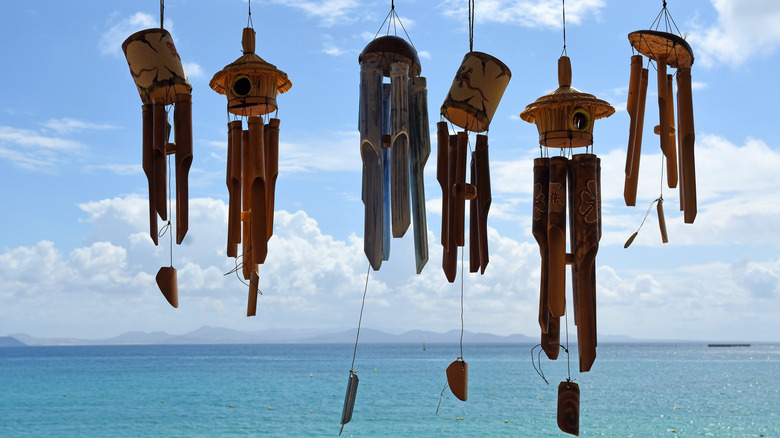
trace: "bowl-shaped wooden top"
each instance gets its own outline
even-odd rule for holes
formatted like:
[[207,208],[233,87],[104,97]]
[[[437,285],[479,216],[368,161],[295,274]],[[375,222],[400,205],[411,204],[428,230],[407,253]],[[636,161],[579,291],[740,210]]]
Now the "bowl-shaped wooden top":
[[666,64],[673,68],[687,67],[691,67],[694,62],[694,56],[690,45],[680,36],[670,33],[660,31],[648,30],[642,30],[629,33],[628,38],[633,48],[638,52],[656,61],[661,57],[666,57]]
[[374,39],[365,47],[359,56],[359,64],[366,60],[375,60],[381,62],[383,76],[390,77],[390,65],[395,62],[403,62],[409,65],[409,77],[415,77],[421,75],[421,66],[419,58],[416,51],[412,45],[402,38],[392,35],[386,35]]

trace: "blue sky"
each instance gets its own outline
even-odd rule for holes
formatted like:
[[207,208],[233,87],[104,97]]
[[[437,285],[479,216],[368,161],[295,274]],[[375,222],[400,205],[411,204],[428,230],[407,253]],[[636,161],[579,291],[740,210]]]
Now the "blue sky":
[[[276,197],[276,227],[262,275],[258,317],[245,318],[246,288],[235,277],[224,276],[234,265],[225,255],[227,196],[225,182],[227,101],[207,86],[213,74],[241,55],[241,30],[248,20],[245,0],[167,0],[164,16],[193,87],[194,161],[190,175],[190,230],[183,244],[174,248],[174,264],[179,274],[179,309],[171,308],[156,288],[153,275],[168,261],[168,245],[154,246],[148,236],[146,182],[141,167],[141,103],[120,47],[123,40],[137,30],[159,26],[158,1],[50,1],[5,3],[0,21],[1,96],[0,114],[0,335],[22,332],[37,336],[109,337],[131,330],[183,333],[205,324],[245,330],[276,328],[347,329],[356,325],[367,265],[362,249],[361,167],[357,128],[358,54],[376,32],[390,8],[390,1],[330,0],[270,0],[251,3],[258,54],[288,74],[294,87],[278,98],[281,127],[280,169]],[[777,341],[780,330],[780,235],[776,227],[780,206],[780,136],[776,119],[780,3],[768,0],[669,0],[669,10],[694,50],[693,78],[699,211],[695,224],[683,224],[676,191],[664,188],[669,244],[661,244],[654,212],[629,250],[622,245],[638,227],[650,202],[660,194],[660,150],[650,128],[645,130],[637,207],[626,207],[621,199],[629,117],[625,110],[631,51],[626,34],[649,27],[661,7],[661,1],[573,0],[567,2],[567,51],[573,66],[573,86],[612,103],[617,112],[595,124],[595,152],[602,158],[603,234],[597,260],[599,333],[647,338]],[[532,160],[539,153],[536,128],[518,118],[526,105],[557,87],[556,65],[563,45],[559,0],[477,0],[474,49],[492,54],[509,66],[513,76],[491,124],[490,145],[493,200],[489,221],[490,263],[484,276],[470,274],[465,277],[465,324],[466,330],[537,335],[539,252],[530,231]],[[363,325],[396,332],[413,329],[444,331],[459,327],[459,284],[448,284],[442,272],[440,244],[441,198],[432,157],[425,172],[431,259],[421,275],[415,275],[412,233],[393,241],[390,261],[371,274]],[[466,0],[398,0],[394,4],[421,58],[423,76],[427,77],[431,127],[468,45]],[[657,118],[655,86],[649,86],[646,128]]]

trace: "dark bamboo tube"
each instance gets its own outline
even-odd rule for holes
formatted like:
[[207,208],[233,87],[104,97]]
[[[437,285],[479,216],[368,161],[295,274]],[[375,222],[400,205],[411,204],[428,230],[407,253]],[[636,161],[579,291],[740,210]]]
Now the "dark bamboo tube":
[[460,131],[457,135],[458,139],[455,160],[455,173],[452,191],[455,215],[451,233],[454,232],[454,241],[457,246],[465,246],[465,195],[466,173],[466,167],[468,143],[468,134],[464,131]]
[[571,177],[573,181],[575,205],[571,205],[572,233],[574,266],[572,272],[576,278],[573,282],[574,308],[578,335],[579,367],[581,372],[588,372],[596,358],[595,271],[595,260],[599,245],[598,224],[598,201],[600,194],[597,157],[593,154],[577,154],[572,157]]
[[450,189],[448,185],[448,175],[449,169],[448,160],[449,134],[446,122],[437,122],[437,166],[436,177],[442,191],[442,216],[441,239],[441,243],[445,250],[448,248],[449,240],[448,213],[449,209]]
[[251,259],[253,267],[264,262],[267,255],[267,227],[266,218],[267,212],[266,203],[265,166],[264,127],[262,116],[256,116],[248,118],[249,138],[249,161],[247,169],[249,173],[248,188],[251,235]]
[[697,204],[694,150],[695,136],[690,68],[678,68],[677,80],[679,96],[678,103],[678,111],[680,115],[680,119],[679,128],[681,132],[681,166],[685,181],[684,192],[684,223],[693,223],[697,214]]
[[551,360],[555,360],[558,358],[560,350],[560,317],[555,317],[549,316],[549,308],[544,310],[546,310],[548,314],[548,322],[549,320],[547,331],[542,333],[541,338],[541,346],[547,357]]
[[245,280],[250,280],[251,276],[251,271],[255,269],[252,263],[251,256],[251,217],[250,213],[251,205],[251,198],[248,197],[251,193],[249,181],[247,181],[249,173],[248,166],[250,159],[249,153],[250,149],[249,130],[243,130],[241,133],[242,142],[241,153],[242,160],[238,163],[239,169],[238,179],[240,182],[241,204],[240,221],[242,228],[242,248],[243,274]]
[[[668,100],[667,74],[666,55],[657,57],[657,78],[658,90],[659,122],[660,148],[667,160],[667,170],[669,167],[668,162],[671,161],[672,153],[670,149],[670,119]],[[667,183],[668,187],[673,188],[677,186],[677,176],[676,169],[674,173],[667,172]]]
[[549,273],[548,265],[549,251],[547,239],[548,215],[549,173],[549,158],[536,158],[534,161],[533,176],[534,175],[533,198],[532,225],[532,233],[538,244],[540,252],[541,262],[541,270],[539,316],[539,322],[542,333],[547,333],[550,318],[549,313],[549,293],[548,289]]
[[155,209],[162,220],[167,220],[167,202],[166,183],[167,179],[166,170],[167,118],[164,104],[160,103],[152,103],[153,127],[153,138],[155,185]]
[[640,79],[642,68],[643,57],[640,55],[631,56],[631,66],[627,104],[627,111],[630,117],[630,125],[626,159],[625,175],[627,179],[633,174],[633,167],[634,143],[637,133],[641,136],[641,132],[638,133],[636,129],[637,120],[638,100],[640,92]]
[[626,176],[624,187],[624,200],[627,206],[635,206],[640,163],[643,132],[643,128],[649,72],[647,68],[642,68],[640,75],[640,79],[639,92],[637,100],[636,117],[632,122],[635,134],[633,142],[631,169],[631,174]]
[[548,222],[549,272],[549,281],[548,285],[549,295],[549,305],[551,316],[559,317],[564,315],[566,304],[565,298],[566,256],[566,208],[567,158],[558,156],[550,159]]
[[[469,220],[469,272],[473,273],[479,271],[480,266],[479,233],[477,198],[473,197],[469,202],[470,215]],[[470,180],[472,185],[476,185],[476,160],[475,156],[476,152],[472,152],[471,156],[470,171]]]
[[279,133],[280,119],[276,118],[271,118],[265,128],[266,139],[265,146],[265,165],[266,171],[265,175],[266,193],[266,214],[267,236],[268,240],[273,234],[274,215],[275,201],[275,188],[278,175],[279,157]]
[[474,156],[476,160],[477,211],[478,219],[479,252],[480,264],[480,273],[484,274],[486,268],[489,262],[487,223],[490,206],[492,202],[492,197],[489,164],[488,139],[487,135],[477,134]]
[[410,171],[409,150],[409,132],[408,65],[400,62],[393,62],[390,75],[392,88],[391,97],[391,115],[390,120],[392,140],[391,151],[391,199],[392,235],[397,238],[403,237],[411,223],[409,175]]
[[[226,184],[228,188],[229,197],[228,212],[228,240],[227,253],[229,257],[238,257],[237,244],[241,242],[241,197],[240,174],[241,150],[242,130],[241,121],[233,121],[228,124],[228,159],[226,177]],[[238,180],[235,179],[235,168],[238,168],[239,176]]]
[[667,96],[666,100],[667,104],[668,124],[669,131],[668,138],[668,151],[666,163],[667,167],[667,178],[670,189],[678,186],[678,168],[677,147],[675,139],[674,109],[673,88],[673,75],[667,74]]
[[177,244],[181,244],[188,230],[188,176],[193,159],[192,118],[192,108],[191,95],[187,94],[180,97],[175,106],[174,117],[176,150],[175,152],[176,174],[176,213],[177,217],[176,238]]
[[249,283],[248,292],[247,313],[247,317],[256,316],[258,296],[259,276],[257,272],[254,269],[251,273]]
[[448,198],[447,221],[447,228],[448,240],[443,257],[443,268],[446,276],[449,282],[454,282],[457,274],[457,250],[455,225],[456,209],[457,208],[453,193],[453,189],[455,182],[456,167],[457,163],[458,135],[449,135],[447,168],[448,167],[447,189],[444,195]]
[[149,214],[150,236],[155,245],[158,245],[159,234],[158,229],[155,194],[156,196],[156,190],[154,166],[154,155],[153,116],[153,111],[151,103],[142,105],[142,123],[143,127],[142,136],[142,167],[147,179],[148,185]]

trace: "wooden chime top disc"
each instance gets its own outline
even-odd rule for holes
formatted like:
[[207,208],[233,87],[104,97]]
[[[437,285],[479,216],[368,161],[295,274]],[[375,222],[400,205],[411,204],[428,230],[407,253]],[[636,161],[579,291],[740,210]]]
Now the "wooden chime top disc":
[[640,30],[628,34],[628,38],[633,48],[638,52],[656,61],[661,56],[665,55],[666,59],[666,64],[673,68],[687,67],[691,67],[694,62],[694,56],[690,45],[681,36],[666,32],[650,30]]
[[392,35],[386,35],[374,39],[365,47],[359,56],[359,63],[370,60],[381,61],[383,76],[389,77],[391,64],[397,62],[403,62],[409,65],[409,77],[415,77],[421,75],[421,64],[416,51],[412,45],[402,38]]

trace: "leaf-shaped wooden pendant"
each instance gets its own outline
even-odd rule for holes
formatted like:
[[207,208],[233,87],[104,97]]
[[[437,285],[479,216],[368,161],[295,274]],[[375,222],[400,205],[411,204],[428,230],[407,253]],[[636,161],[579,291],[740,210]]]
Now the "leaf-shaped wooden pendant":
[[171,267],[161,267],[156,276],[156,281],[161,292],[172,307],[177,308],[178,306],[178,297],[177,274],[176,268]]
[[449,387],[455,396],[462,401],[467,401],[468,385],[468,364],[460,358],[458,358],[449,365],[446,371],[447,379]]
[[557,419],[559,427],[563,432],[579,436],[579,416],[580,394],[579,388],[576,383],[569,381],[564,381],[559,384],[558,392]]
[[351,421],[359,380],[357,375],[350,369],[350,373],[344,402],[341,420],[341,427],[339,435],[342,433],[344,425]]

